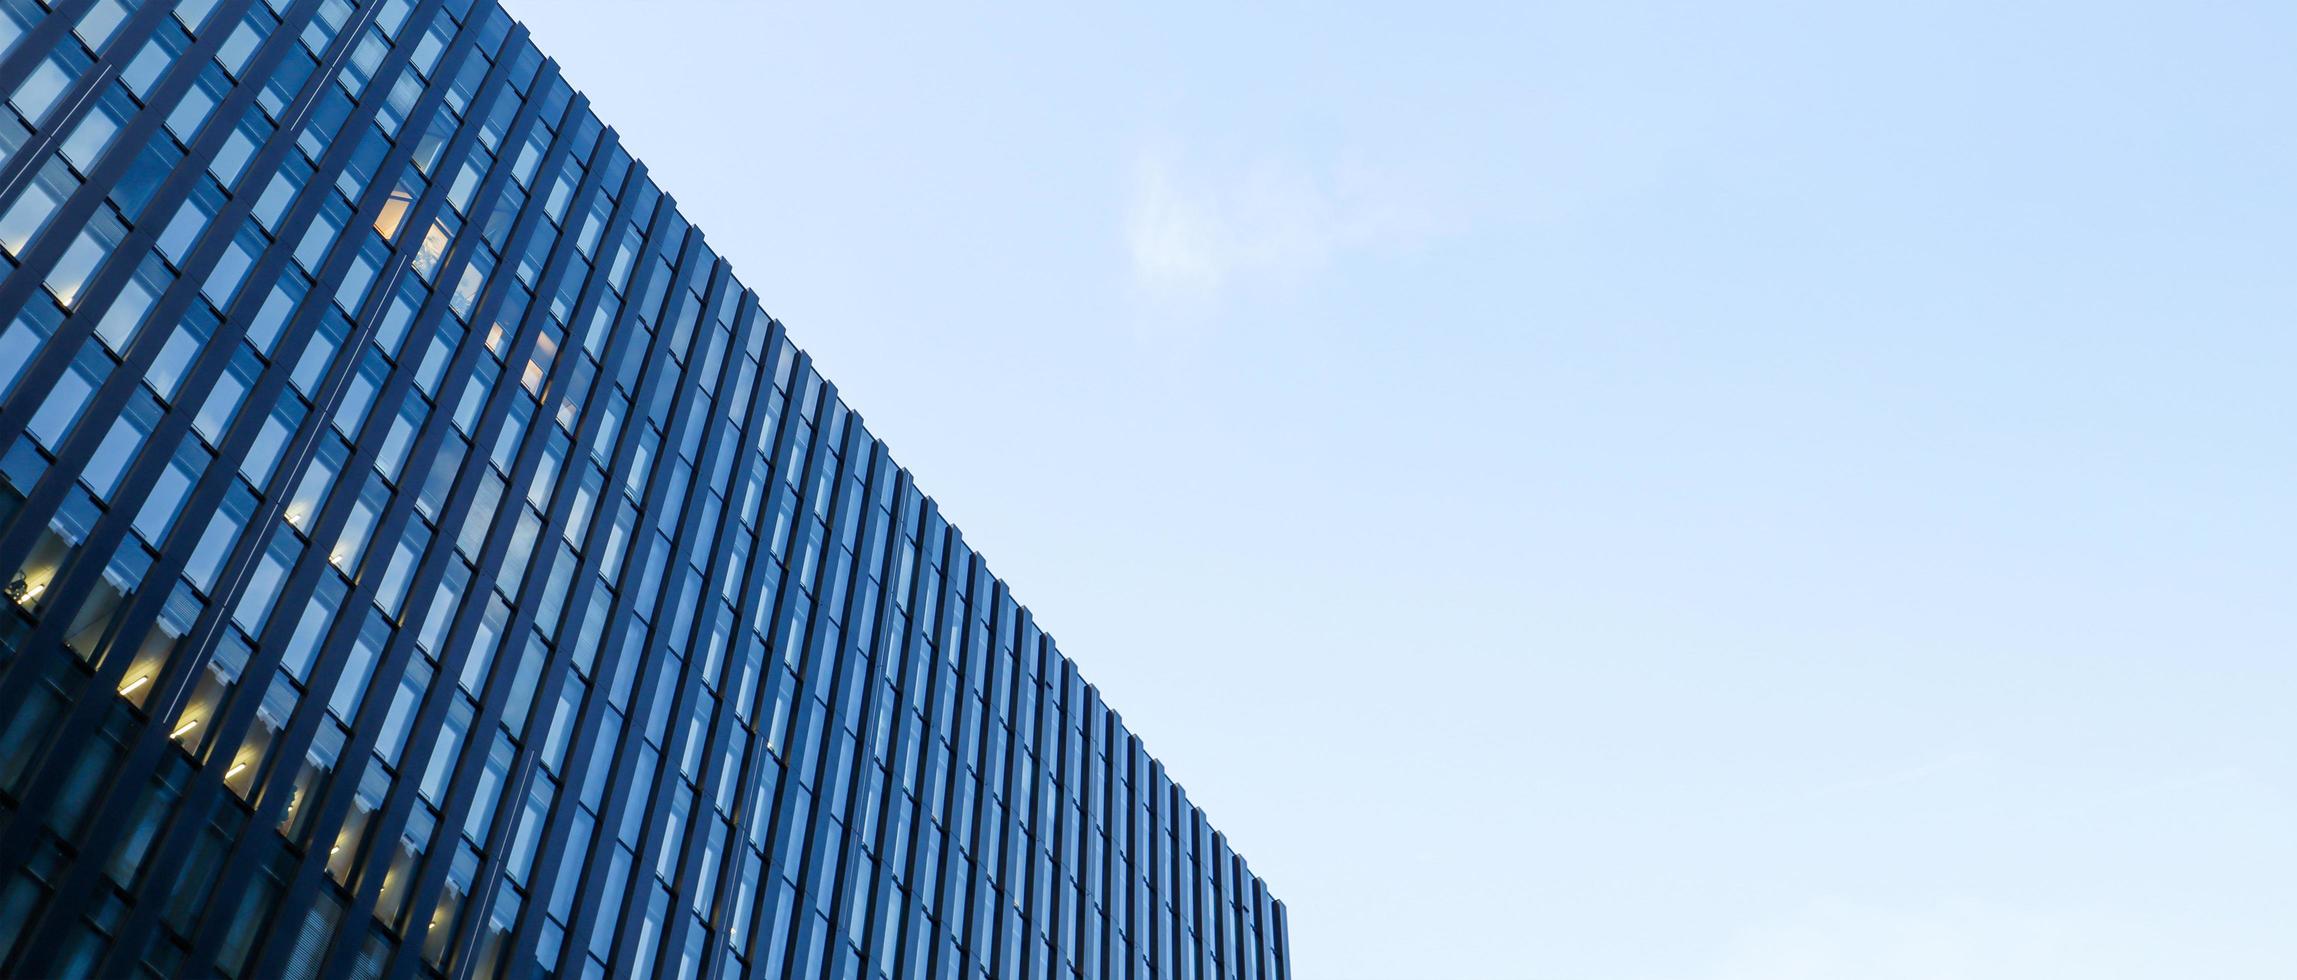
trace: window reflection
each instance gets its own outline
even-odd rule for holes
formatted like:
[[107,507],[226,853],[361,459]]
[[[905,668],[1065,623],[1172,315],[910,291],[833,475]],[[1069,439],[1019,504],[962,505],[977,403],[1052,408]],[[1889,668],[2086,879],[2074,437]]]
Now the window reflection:
[[[106,565],[99,580],[66,629],[65,645],[84,659],[90,659],[100,650],[108,652],[111,645],[111,634],[151,563],[150,555],[139,545],[131,540],[122,542],[113,560]],[[101,670],[104,660],[92,659],[92,665]]]
[[351,808],[331,845],[325,866],[328,876],[340,884],[348,885],[370,826],[383,805],[392,783],[388,772],[377,766],[369,766],[362,777]]
[[199,675],[191,696],[175,716],[167,721],[170,740],[197,758],[203,758],[216,726],[212,723],[228,696],[235,688],[250,656],[248,645],[227,629]]
[[64,503],[41,531],[30,552],[7,583],[5,590],[9,600],[29,611],[38,611],[46,608],[60,596],[51,587],[78,550],[100,513],[88,494],[73,488]]
[[285,519],[298,530],[309,533],[332,484],[348,456],[348,447],[338,439],[322,435],[318,446],[284,510]]
[[170,595],[153,624],[136,647],[119,692],[122,697],[138,707],[144,707],[154,683],[177,651],[183,647],[184,641],[205,605],[188,585],[178,584]]

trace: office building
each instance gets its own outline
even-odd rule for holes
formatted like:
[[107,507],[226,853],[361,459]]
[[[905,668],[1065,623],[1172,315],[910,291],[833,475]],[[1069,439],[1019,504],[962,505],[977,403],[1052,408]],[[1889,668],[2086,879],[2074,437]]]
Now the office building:
[[577,977],[1288,978],[1285,910],[999,580],[504,11],[484,0],[0,0],[0,575],[0,975],[48,977]]

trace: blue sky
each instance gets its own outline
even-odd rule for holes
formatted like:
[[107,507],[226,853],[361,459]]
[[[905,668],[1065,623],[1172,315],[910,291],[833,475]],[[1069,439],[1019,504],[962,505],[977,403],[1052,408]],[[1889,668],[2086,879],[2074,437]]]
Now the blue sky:
[[1290,906],[1302,980],[1445,977],[1641,980],[2287,978],[2297,965],[2297,311],[2296,8],[2274,3],[1778,3],[993,5],[987,8],[510,0],[515,12],[909,467]]

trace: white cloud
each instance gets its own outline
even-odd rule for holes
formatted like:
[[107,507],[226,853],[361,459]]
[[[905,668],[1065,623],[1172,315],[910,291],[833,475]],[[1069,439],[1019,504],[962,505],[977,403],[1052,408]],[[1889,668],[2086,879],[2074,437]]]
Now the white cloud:
[[1137,163],[1124,221],[1135,282],[1148,292],[1170,298],[1207,298],[1237,283],[1255,281],[1297,282],[1317,274],[1345,253],[1391,253],[1416,246],[1430,234],[1432,220],[1413,194],[1393,180],[1359,166],[1344,164],[1314,172],[1279,161],[1263,161],[1222,175],[1184,170],[1168,154],[1144,154]]

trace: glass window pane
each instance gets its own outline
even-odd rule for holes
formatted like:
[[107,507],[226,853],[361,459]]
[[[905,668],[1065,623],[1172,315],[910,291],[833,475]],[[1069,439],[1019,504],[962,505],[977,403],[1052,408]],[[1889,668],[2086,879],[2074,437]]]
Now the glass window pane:
[[193,427],[212,445],[221,445],[246,396],[262,371],[262,364],[252,350],[241,344],[232,360],[218,378],[194,419]]
[[74,82],[78,72],[65,62],[61,53],[38,61],[8,101],[25,119],[38,123],[46,112]]
[[302,550],[301,540],[289,529],[280,527],[273,534],[270,543],[241,587],[241,595],[233,610],[233,620],[251,636],[259,636],[288,574]]
[[213,515],[186,563],[184,575],[203,592],[212,596],[215,578],[253,512],[255,504],[254,496],[242,486],[234,485],[228,493],[217,513]]
[[0,331],[0,395],[5,395],[22,375],[25,368],[52,332],[55,320],[61,318],[46,304],[35,304],[26,309]]
[[133,343],[148,312],[173,278],[157,255],[147,255],[145,261],[121,287],[113,303],[105,312],[96,329],[97,336],[115,353],[124,351]]
[[287,502],[284,515],[288,522],[308,534],[336,478],[348,456],[348,447],[340,440],[323,434],[307,468]]
[[145,380],[163,401],[173,402],[182,381],[211,333],[212,325],[204,321],[205,317],[189,317],[177,327],[147,370]]
[[393,632],[386,618],[378,612],[371,612],[351,646],[345,666],[329,702],[330,708],[340,719],[353,719],[363,699],[376,663]]
[[50,392],[30,421],[28,431],[45,446],[54,451],[86,405],[89,397],[110,371],[112,362],[92,340],[84,346],[80,355],[69,368],[54,380]]
[[159,420],[162,411],[157,402],[139,391],[133,395],[121,417],[115,421],[83,471],[82,478],[98,497],[108,502],[127,466]]
[[154,482],[153,488],[133,522],[133,528],[148,542],[156,544],[162,542],[179,512],[186,497],[212,457],[195,437],[186,435],[169,465]]

